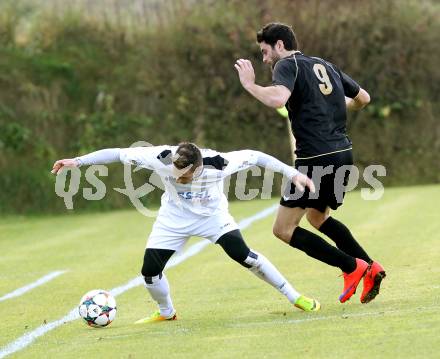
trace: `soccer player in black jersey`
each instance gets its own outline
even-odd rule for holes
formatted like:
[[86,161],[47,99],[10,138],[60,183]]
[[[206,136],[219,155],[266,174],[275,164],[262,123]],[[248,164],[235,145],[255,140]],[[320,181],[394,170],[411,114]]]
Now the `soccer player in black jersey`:
[[[344,279],[344,289],[339,298],[341,303],[347,301],[355,292],[360,280],[364,277],[361,303],[367,303],[374,299],[379,291],[381,281],[385,276],[385,271],[379,263],[372,260],[355,239],[349,229],[341,222],[330,216],[330,209],[336,210],[342,203],[348,176],[347,169],[353,164],[352,144],[346,133],[346,110],[360,110],[370,102],[370,96],[355,81],[328,61],[315,57],[306,56],[299,51],[295,35],[291,27],[278,23],[271,23],[264,26],[256,35],[262,54],[264,63],[271,65],[273,82],[271,86],[264,87],[256,84],[254,71],[250,60],[240,59],[235,64],[242,86],[253,96],[267,106],[275,108],[286,106],[294,135],[296,139],[296,155],[295,168],[306,170],[317,186],[317,196],[312,195],[305,191],[299,199],[293,184],[282,198],[273,230],[275,236],[312,257],[342,270]],[[301,218],[305,215],[311,225],[335,242],[335,248],[319,236],[299,226]],[[320,179],[313,176],[320,173]]]

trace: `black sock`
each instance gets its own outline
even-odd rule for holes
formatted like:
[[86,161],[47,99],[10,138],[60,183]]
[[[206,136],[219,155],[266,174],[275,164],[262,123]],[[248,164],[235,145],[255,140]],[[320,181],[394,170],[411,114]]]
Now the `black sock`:
[[341,250],[353,257],[362,259],[368,263],[371,263],[372,261],[368,255],[355,239],[352,235],[350,231],[344,224],[333,218],[329,217],[321,226],[319,229],[320,232],[326,235],[335,242],[336,246]]
[[308,255],[331,266],[339,267],[344,273],[350,273],[356,269],[356,263],[355,259],[337,248],[334,247],[317,235],[298,226],[294,231],[289,245],[296,248],[304,252]]

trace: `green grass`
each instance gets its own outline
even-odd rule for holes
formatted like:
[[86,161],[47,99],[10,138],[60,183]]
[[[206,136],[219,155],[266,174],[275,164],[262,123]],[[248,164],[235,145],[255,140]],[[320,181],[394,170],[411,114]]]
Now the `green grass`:
[[[273,217],[259,221],[243,233],[250,247],[265,254],[285,275],[298,290],[321,300],[322,312],[308,314],[298,311],[273,289],[227,258],[218,246],[212,246],[167,272],[179,321],[141,327],[131,323],[156,309],[144,288],[139,286],[117,297],[118,312],[115,322],[105,329],[91,329],[79,320],[65,324],[48,333],[12,357],[29,358],[84,358],[89,357],[134,358],[354,358],[437,357],[440,347],[438,336],[440,329],[440,253],[438,249],[440,228],[439,217],[440,186],[387,189],[381,201],[362,201],[359,192],[351,193],[335,217],[347,224],[370,255],[382,262],[388,273],[380,295],[368,305],[360,305],[358,292],[350,302],[343,305],[336,300],[343,286],[338,270],[318,262],[276,240],[271,233]],[[76,305],[82,294],[91,289],[102,287],[108,289],[125,283],[139,273],[145,242],[153,221],[132,210],[106,213],[35,218],[11,217],[0,219],[0,296],[35,280],[51,271],[65,269],[67,273],[20,297],[0,302],[0,348],[41,324],[61,318]],[[273,201],[232,202],[231,211],[237,220],[247,217],[270,205]]]

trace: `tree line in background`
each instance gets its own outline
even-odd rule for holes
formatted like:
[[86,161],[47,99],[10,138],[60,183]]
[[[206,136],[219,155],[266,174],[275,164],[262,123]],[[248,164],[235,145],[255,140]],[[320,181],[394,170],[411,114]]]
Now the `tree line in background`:
[[[434,1],[390,0],[364,1],[317,0],[181,1],[129,1],[112,15],[108,4],[94,5],[87,9],[86,1],[64,8],[61,2],[53,0],[42,4],[26,1],[4,1],[0,9],[0,213],[51,212],[64,210],[63,201],[54,194],[54,178],[48,173],[54,160],[108,147],[126,147],[140,139],[155,144],[174,144],[184,140],[194,141],[201,146],[225,151],[243,148],[263,150],[285,161],[290,161],[289,141],[285,122],[277,113],[254,100],[241,88],[233,64],[237,58],[249,58],[254,64],[258,84],[270,84],[270,70],[262,64],[254,33],[265,23],[276,20],[293,25],[303,53],[328,59],[356,79],[372,95],[372,103],[363,111],[349,115],[348,132],[354,143],[355,162],[361,169],[371,164],[384,164],[388,175],[383,181],[389,185],[418,184],[439,182],[440,125],[438,121],[440,76],[439,56],[440,8]],[[128,205],[127,198],[113,191],[103,200],[92,203],[77,199],[76,208],[120,208]],[[122,169],[113,166],[105,182],[111,187],[122,187]],[[140,185],[145,174],[138,175],[136,180]],[[154,195],[148,200],[155,201],[159,195]]]

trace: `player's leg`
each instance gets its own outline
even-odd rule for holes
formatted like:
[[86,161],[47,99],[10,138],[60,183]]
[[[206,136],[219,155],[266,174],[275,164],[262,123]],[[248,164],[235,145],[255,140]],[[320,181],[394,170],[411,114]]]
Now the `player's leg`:
[[175,319],[175,310],[171,299],[169,284],[166,276],[163,272],[166,264],[175,251],[170,249],[148,248],[145,251],[143,264],[141,272],[144,278],[146,288],[154,301],[156,301],[159,307],[159,312],[154,313],[153,316],[139,321],[139,323],[171,319]]
[[178,223],[176,218],[169,214],[163,211],[159,211],[159,214],[154,224],[147,243],[147,247],[145,251],[141,272],[145,282],[145,286],[154,301],[156,301],[159,307],[159,311],[155,312],[152,316],[142,319],[137,322],[139,324],[159,321],[176,319],[175,310],[171,299],[170,288],[166,275],[163,271],[169,259],[174,253],[182,248],[187,239],[187,234],[179,226],[173,224]]
[[[361,303],[367,303],[374,299],[379,292],[381,282],[385,275],[384,269],[378,262],[372,261],[366,252],[355,239],[348,228],[342,223],[330,216],[330,208],[335,210],[342,205],[346,191],[353,159],[351,151],[345,151],[321,159],[323,165],[332,165],[334,169],[333,173],[327,175],[322,178],[318,201],[308,201],[307,218],[311,225],[333,240],[339,249],[353,257],[361,259],[369,264],[368,268],[365,274],[363,284],[363,291],[361,295]],[[344,274],[345,283],[344,289],[353,285],[347,280],[351,277]]]
[[338,248],[353,257],[362,259],[368,263],[373,262],[365,251],[355,239],[349,229],[344,224],[330,216],[330,207],[327,206],[324,212],[322,212],[314,208],[307,208],[307,219],[312,226],[333,240]]
[[319,236],[299,226],[300,219],[307,211],[297,207],[291,208],[281,205],[278,210],[278,212],[274,227],[274,235],[289,244],[289,245],[302,251],[311,257],[332,266],[340,268],[344,274],[344,289],[339,299],[342,303],[349,299],[355,292],[358,284],[367,269],[368,265],[365,261],[355,258],[336,248],[331,245]]
[[300,222],[307,210],[298,207],[290,208],[280,205],[278,209],[277,214],[273,228],[273,234],[278,238],[288,244],[291,242],[292,234],[297,227],[299,227]]
[[320,306],[318,302],[314,300],[300,295],[268,259],[263,255],[249,248],[244,241],[240,231],[237,229],[224,234],[216,241],[223,249],[230,258],[247,268],[255,275],[275,288],[289,300],[293,304],[302,310],[311,311],[319,310]]
[[320,166],[315,166],[315,170],[322,167],[331,168],[331,172],[319,178],[320,182],[319,198],[314,201],[308,201],[307,206],[307,219],[312,226],[333,240],[338,248],[355,258],[359,258],[370,264],[371,260],[368,255],[353,237],[349,229],[343,224],[330,216],[330,209],[336,209],[343,204],[343,200],[346,192],[350,173],[353,163],[352,151],[345,151],[324,157],[319,160]]
[[363,290],[360,299],[362,303],[367,303],[374,299],[379,292],[382,279],[386,276],[384,268],[377,262],[373,261],[354,238],[348,228],[342,223],[330,216],[330,209],[329,207],[323,212],[313,208],[307,209],[307,218],[310,224],[322,233],[326,235],[334,241],[337,247],[346,253],[354,257],[359,258],[370,264],[363,278]]
[[278,211],[273,230],[274,235],[291,246],[304,252],[308,255],[325,263],[332,266],[339,267],[343,272],[350,273],[356,268],[356,262],[354,258],[341,251],[334,247],[317,235],[299,226],[299,221],[306,212],[306,210],[299,208],[292,208],[280,206]]

